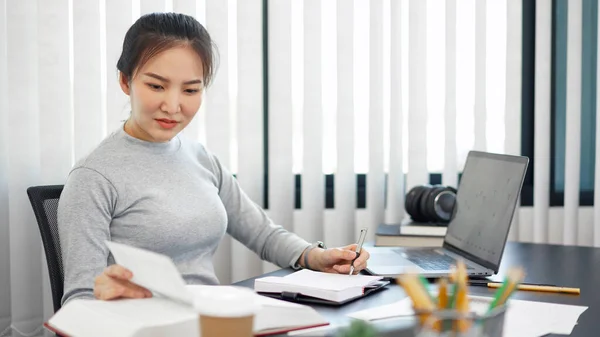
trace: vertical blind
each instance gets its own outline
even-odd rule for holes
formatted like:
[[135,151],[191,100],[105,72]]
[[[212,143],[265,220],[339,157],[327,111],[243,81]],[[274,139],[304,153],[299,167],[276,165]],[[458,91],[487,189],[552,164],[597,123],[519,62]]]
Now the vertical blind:
[[576,244],[578,240],[578,223],[580,179],[581,119],[581,74],[582,52],[582,0],[569,1],[568,8],[567,46],[566,107],[566,141],[565,158],[564,209],[563,242],[567,244]]
[[[522,38],[523,11],[522,0],[485,1],[481,0],[405,0],[304,1],[282,0],[106,0],[0,1],[0,121],[0,204],[0,336],[10,334],[10,326],[26,335],[40,331],[41,322],[52,314],[47,276],[38,230],[25,191],[30,185],[63,184],[71,166],[126,120],[130,104],[118,85],[116,63],[126,29],[142,14],[157,11],[176,11],[196,16],[207,28],[217,44],[220,57],[218,72],[197,117],[184,132],[185,136],[203,142],[234,173],[245,192],[267,211],[273,221],[311,241],[322,239],[331,247],[353,243],[360,228],[368,227],[371,240],[379,223],[402,221],[405,191],[417,185],[429,182],[429,172],[442,172],[442,183],[455,186],[469,149],[517,154],[521,152]],[[568,1],[565,199],[564,210],[549,207],[550,163],[552,0],[536,0],[534,207],[517,211],[510,235],[511,240],[600,245],[600,206],[586,211],[579,207],[582,46],[582,0]],[[239,243],[226,236],[215,257],[215,270],[223,284],[237,281],[277,268],[260,260]],[[366,209],[357,208],[357,176],[366,173]],[[325,208],[325,174],[333,174],[333,208]],[[296,209],[296,174],[301,176],[300,209]]]
[[337,108],[335,122],[336,137],[335,156],[338,165],[335,174],[335,187],[334,194],[335,210],[324,215],[331,215],[324,226],[324,238],[329,240],[328,244],[334,246],[343,245],[353,240],[360,226],[356,220],[356,206],[357,202],[355,164],[355,122],[354,113],[356,109],[354,102],[355,92],[361,92],[355,89],[356,76],[354,72],[355,61],[354,52],[357,47],[355,35],[360,29],[354,25],[355,18],[358,14],[353,5],[343,1],[337,1],[335,14],[336,24],[336,72],[337,92],[335,97]]
[[[550,137],[549,137],[551,121],[551,102],[550,98],[551,88],[551,44],[552,0],[536,2],[536,43],[535,48],[536,52],[535,59],[536,68],[535,75],[535,136],[534,143],[536,160],[550,162]],[[533,242],[546,242],[548,235],[547,227],[549,215],[550,169],[549,165],[534,165],[534,178],[535,184],[534,195]]]
[[[504,118],[505,131],[504,144],[505,152],[509,154],[518,155],[521,153],[521,106],[522,99],[521,95],[522,89],[521,83],[522,67],[522,56],[523,52],[522,48],[523,38],[522,34],[523,20],[523,9],[521,1],[517,0],[507,0],[506,11],[506,65],[504,109],[505,113]],[[527,218],[521,220],[521,216],[522,212],[515,212],[509,236],[509,240],[523,240],[519,234],[520,228],[526,226],[521,226],[522,221],[524,224],[532,222]]]

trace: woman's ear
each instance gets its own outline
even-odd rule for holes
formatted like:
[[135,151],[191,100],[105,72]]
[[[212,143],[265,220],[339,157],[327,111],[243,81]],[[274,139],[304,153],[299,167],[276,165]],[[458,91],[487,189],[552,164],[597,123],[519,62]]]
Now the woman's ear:
[[121,72],[119,72],[119,83],[122,90],[125,94],[129,96],[130,94],[130,88],[129,79]]

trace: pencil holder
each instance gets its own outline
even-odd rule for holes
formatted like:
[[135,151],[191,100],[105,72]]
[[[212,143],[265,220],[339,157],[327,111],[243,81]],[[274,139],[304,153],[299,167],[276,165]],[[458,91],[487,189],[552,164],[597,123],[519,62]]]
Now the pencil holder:
[[415,337],[502,337],[506,307],[502,305],[483,315],[472,312],[465,314],[460,313],[455,310],[444,310],[428,312],[419,311],[415,310],[417,317],[417,323],[415,329]]

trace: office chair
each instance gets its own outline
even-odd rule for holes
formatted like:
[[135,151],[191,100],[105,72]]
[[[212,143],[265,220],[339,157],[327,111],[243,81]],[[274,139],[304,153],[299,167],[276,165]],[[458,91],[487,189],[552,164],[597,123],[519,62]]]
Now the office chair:
[[61,306],[61,301],[63,294],[63,269],[61,253],[58,230],[57,216],[58,202],[63,189],[63,185],[49,185],[47,186],[36,186],[27,188],[27,193],[37,221],[41,236],[45,252],[49,273],[54,310],[55,312],[59,310]]

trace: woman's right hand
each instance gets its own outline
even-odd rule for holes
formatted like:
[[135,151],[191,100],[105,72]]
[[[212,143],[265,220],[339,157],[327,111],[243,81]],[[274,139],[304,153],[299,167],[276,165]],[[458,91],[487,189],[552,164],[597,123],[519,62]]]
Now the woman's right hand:
[[94,295],[97,299],[104,300],[110,300],[120,298],[141,298],[152,297],[152,293],[147,289],[129,281],[133,276],[132,272],[122,266],[114,264],[105,269],[102,274],[96,277],[94,288]]

